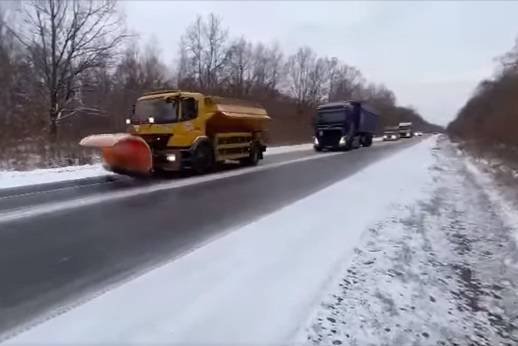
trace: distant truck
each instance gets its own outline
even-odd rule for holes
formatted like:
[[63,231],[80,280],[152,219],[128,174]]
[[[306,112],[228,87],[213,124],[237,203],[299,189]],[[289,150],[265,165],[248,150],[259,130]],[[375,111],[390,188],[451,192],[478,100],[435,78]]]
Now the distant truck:
[[314,147],[315,151],[320,151],[324,149],[339,150],[349,150],[363,146],[368,147],[372,145],[373,139],[379,116],[377,113],[370,109],[362,101],[341,101],[320,105],[317,109],[314,121]]
[[383,135],[383,141],[395,141],[400,139],[400,135],[399,126],[388,126],[390,127],[385,127]]
[[191,169],[198,173],[204,173],[210,171],[219,163],[229,160],[238,160],[244,165],[255,165],[262,158],[265,150],[264,132],[270,119],[264,107],[242,100],[230,99],[193,92],[174,90],[161,90],[153,92],[149,92],[138,98],[131,115],[126,121],[128,133],[94,135],[86,137],[79,144],[83,146],[98,148],[102,150],[106,168],[114,172],[131,175],[148,175],[156,171],[180,171],[184,169]]
[[399,126],[399,131],[401,139],[402,138],[409,138],[413,137],[412,122],[400,122],[398,128]]

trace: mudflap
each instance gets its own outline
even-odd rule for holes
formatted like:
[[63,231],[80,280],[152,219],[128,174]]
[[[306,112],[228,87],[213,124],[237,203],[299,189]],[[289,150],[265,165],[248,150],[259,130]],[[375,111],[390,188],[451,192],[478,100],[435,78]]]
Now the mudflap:
[[81,146],[101,149],[106,168],[117,173],[134,176],[148,176],[152,173],[153,163],[152,153],[148,144],[140,137],[127,134],[103,134],[99,135],[94,135],[83,138],[79,143]]

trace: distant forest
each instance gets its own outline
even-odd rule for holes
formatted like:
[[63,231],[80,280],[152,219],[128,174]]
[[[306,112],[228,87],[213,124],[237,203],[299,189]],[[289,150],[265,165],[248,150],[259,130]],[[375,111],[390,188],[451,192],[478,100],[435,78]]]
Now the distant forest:
[[493,78],[481,81],[471,97],[462,108],[454,121],[449,124],[448,131],[454,139],[459,139],[471,147],[481,151],[490,151],[500,156],[509,158],[518,163],[518,39],[514,47],[508,52],[501,56]]
[[117,1],[81,1],[36,0],[16,3],[0,3],[0,120],[1,136],[0,169],[42,167],[87,163],[92,158],[76,145],[80,138],[93,133],[124,131],[124,121],[137,97],[146,91],[161,89],[181,89],[254,100],[262,104],[273,118],[269,132],[270,144],[291,144],[309,141],[312,134],[311,121],[315,106],[322,102],[352,99],[365,100],[382,115],[378,129],[404,121],[413,121],[417,129],[426,131],[439,130],[437,126],[427,123],[414,109],[397,105],[395,94],[383,85],[367,81],[358,69],[334,57],[320,56],[309,47],[301,47],[293,54],[287,55],[279,45],[248,41],[245,37],[233,37],[217,15],[197,16],[181,36],[176,63],[172,66],[162,60],[157,44],[152,42],[141,45],[137,38],[126,30],[124,20]]

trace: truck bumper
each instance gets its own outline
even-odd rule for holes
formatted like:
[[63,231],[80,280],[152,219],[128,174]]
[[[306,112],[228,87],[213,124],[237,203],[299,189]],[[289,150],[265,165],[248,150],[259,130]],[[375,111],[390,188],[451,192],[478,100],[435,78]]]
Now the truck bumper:
[[174,171],[180,171],[184,167],[185,167],[189,157],[190,157],[190,153],[189,149],[167,149],[153,153],[153,169],[156,170],[173,172]]

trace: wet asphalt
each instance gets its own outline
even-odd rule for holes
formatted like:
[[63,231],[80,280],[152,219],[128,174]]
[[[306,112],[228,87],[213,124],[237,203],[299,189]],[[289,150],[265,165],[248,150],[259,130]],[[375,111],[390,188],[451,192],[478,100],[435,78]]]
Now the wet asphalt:
[[[65,307],[121,281],[142,273],[150,268],[175,258],[207,241],[272,212],[349,176],[374,163],[418,142],[419,138],[389,143],[376,143],[371,147],[333,155],[303,151],[268,156],[260,163],[265,169],[211,181],[207,181],[100,203],[83,207],[1,223],[2,214],[20,208],[29,209],[55,202],[72,200],[166,182],[194,179],[188,175],[139,180],[121,176],[93,178],[72,182],[47,184],[0,191],[0,335],[7,336],[15,330],[32,323],[61,307]],[[315,159],[290,163],[280,166],[276,163],[311,157]],[[344,197],[344,208],[355,199],[350,196]],[[222,171],[236,170],[231,165]]]

